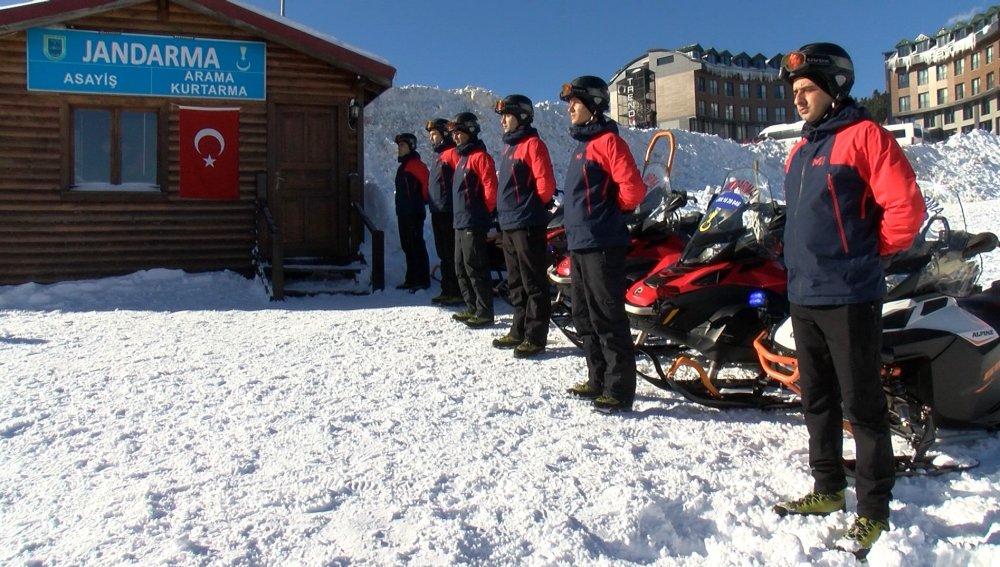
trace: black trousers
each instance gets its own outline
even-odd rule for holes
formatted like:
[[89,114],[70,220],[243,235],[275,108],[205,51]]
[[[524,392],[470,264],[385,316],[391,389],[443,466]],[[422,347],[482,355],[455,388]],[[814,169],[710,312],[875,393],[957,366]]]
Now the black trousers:
[[424,217],[416,215],[399,215],[398,220],[398,229],[401,247],[405,256],[406,266],[406,273],[403,283],[415,286],[428,287],[430,283],[429,260],[423,235]]
[[507,280],[509,288],[509,295],[514,311],[510,334],[539,346],[546,346],[551,308],[551,300],[547,275],[547,243],[545,226],[537,226],[524,229],[506,230],[502,232],[503,253],[507,270]]
[[455,253],[455,232],[453,226],[453,212],[431,212],[432,228],[436,252],[440,260],[441,286],[441,295],[456,297],[461,295],[456,276],[454,259]]
[[816,491],[828,493],[843,489],[847,485],[843,463],[843,421],[845,417],[850,424],[856,447],[856,489],[859,515],[872,519],[888,520],[891,495],[895,477],[887,404],[879,374],[882,325],[880,301],[857,304],[832,306],[790,306],[800,377],[802,406],[809,437],[810,466]]
[[572,318],[582,341],[589,372],[588,380],[592,386],[626,404],[633,403],[636,387],[636,373],[634,349],[630,328],[624,306],[624,295],[626,291],[625,266],[626,247],[615,247],[571,252],[572,305]]
[[483,228],[455,229],[455,265],[456,275],[461,293],[468,309],[475,312],[478,317],[494,318],[493,299],[493,287],[486,246],[487,229]]

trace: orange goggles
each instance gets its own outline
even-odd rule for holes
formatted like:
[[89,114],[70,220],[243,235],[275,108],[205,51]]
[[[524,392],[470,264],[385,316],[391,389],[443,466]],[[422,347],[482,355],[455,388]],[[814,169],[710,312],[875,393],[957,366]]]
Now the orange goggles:
[[793,73],[802,69],[808,65],[808,59],[806,55],[799,51],[794,51],[783,56],[780,65],[782,70],[788,73]]
[[585,88],[576,87],[568,83],[564,83],[560,92],[560,99],[568,102],[571,98],[580,96],[586,94]]
[[502,114],[506,112],[513,113],[507,110],[507,106],[502,99],[501,100],[497,100],[494,106],[494,110],[496,114]]

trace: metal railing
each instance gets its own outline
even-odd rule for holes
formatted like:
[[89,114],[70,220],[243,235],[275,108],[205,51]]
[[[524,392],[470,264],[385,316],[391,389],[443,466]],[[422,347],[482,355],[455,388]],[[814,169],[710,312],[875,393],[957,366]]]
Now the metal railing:
[[357,201],[352,201],[351,206],[357,213],[372,237],[372,248],[371,268],[372,290],[384,290],[385,284],[384,249],[384,232],[378,228],[372,220],[365,212],[362,206]]

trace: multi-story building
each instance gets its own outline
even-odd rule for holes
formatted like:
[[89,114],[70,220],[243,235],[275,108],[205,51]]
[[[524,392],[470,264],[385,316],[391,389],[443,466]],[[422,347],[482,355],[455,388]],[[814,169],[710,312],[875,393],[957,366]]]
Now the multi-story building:
[[734,55],[729,52],[703,48],[696,44],[675,50],[653,49],[619,69],[611,79],[611,116],[621,123],[636,127],[681,129],[712,134],[741,141],[753,139],[765,126],[797,120],[789,86],[777,78],[782,54],[768,58],[760,54],[751,56],[744,52]]
[[993,6],[986,11],[948,29],[942,28],[932,37],[922,34],[911,40],[900,41],[893,51],[885,53],[886,91],[889,95],[891,118],[897,122],[914,122],[933,135],[936,131],[947,135],[979,128],[1000,133],[1000,27],[998,21],[1000,6]]

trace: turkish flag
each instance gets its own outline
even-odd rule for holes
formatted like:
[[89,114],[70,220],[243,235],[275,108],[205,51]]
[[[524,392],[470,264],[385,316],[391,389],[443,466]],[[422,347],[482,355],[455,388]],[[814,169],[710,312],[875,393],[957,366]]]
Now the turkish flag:
[[235,200],[239,198],[239,108],[209,108],[179,107],[180,157],[180,197],[187,198],[226,200]]

